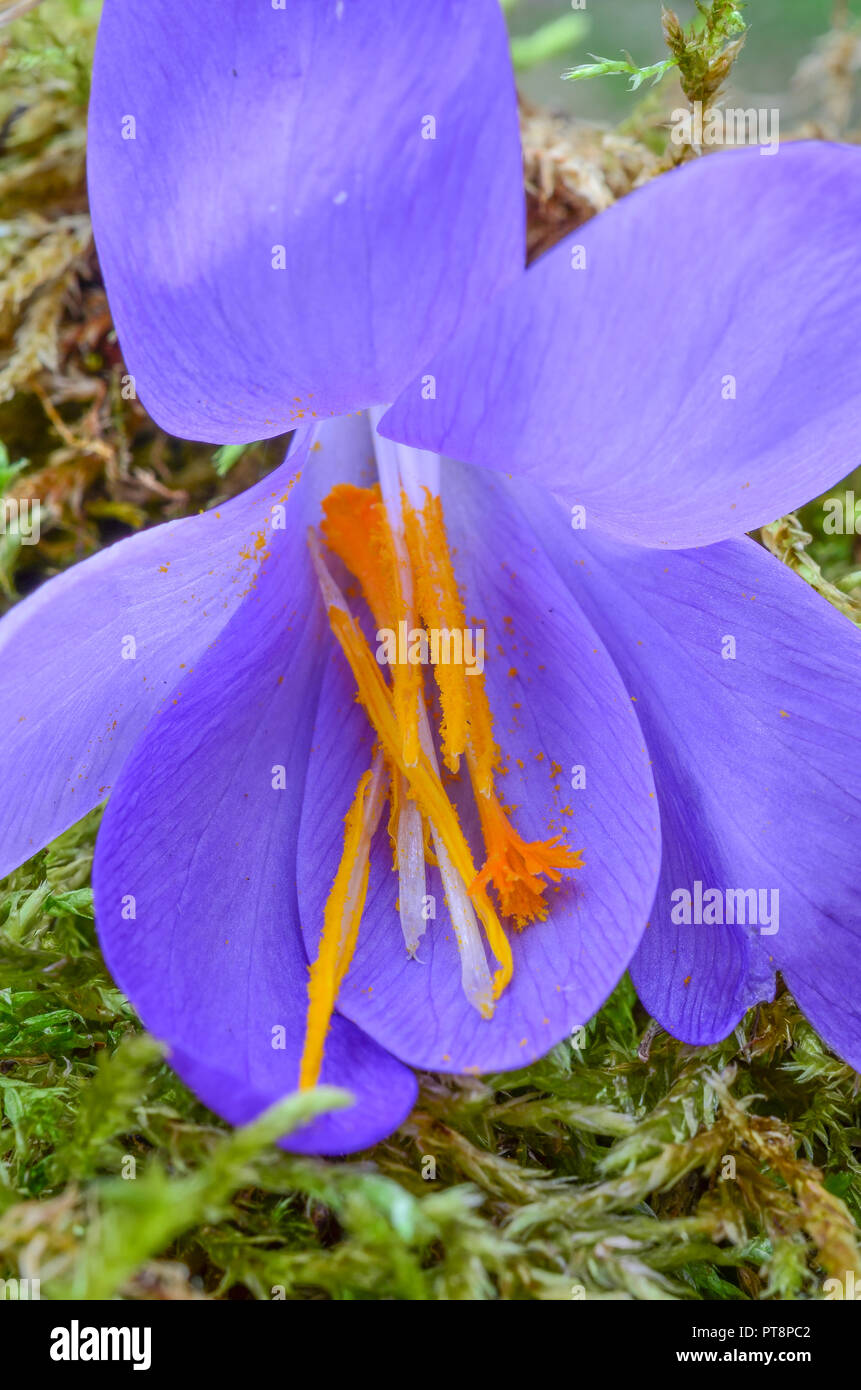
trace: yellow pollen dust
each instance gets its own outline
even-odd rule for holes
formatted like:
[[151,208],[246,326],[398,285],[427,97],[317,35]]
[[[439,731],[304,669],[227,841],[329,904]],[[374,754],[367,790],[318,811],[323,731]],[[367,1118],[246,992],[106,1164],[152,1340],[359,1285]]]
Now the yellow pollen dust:
[[[484,837],[485,863],[477,870],[455,808],[442,782],[429,732],[429,716],[420,664],[392,662],[387,680],[328,568],[318,537],[312,530],[308,539],[332,630],[357,680],[357,696],[378,738],[373,768],[362,777],[345,822],[343,854],[327,901],[318,955],[310,968],[308,1020],[299,1086],[311,1087],[319,1078],[326,1038],[339,991],[353,957],[367,890],[371,844],[386,796],[390,802],[388,829],[397,864],[398,825],[406,797],[419,809],[425,863],[440,863],[462,886],[457,912],[446,889],[461,958],[475,964],[476,927],[467,925],[473,909],[497,966],[486,990],[471,982],[470,1000],[486,1018],[513,975],[513,956],[500,914],[518,929],[547,917],[546,882],[559,883],[562,869],[583,867],[580,852],[571,851],[557,838],[532,843],[522,840],[496,795],[494,780],[501,767],[483,675],[461,662],[434,665],[440,711],[439,746],[450,775],[465,761]],[[399,623],[420,624],[426,631],[465,630],[465,619],[439,499],[428,494],[420,512],[402,498],[403,532],[400,551],[379,489],[338,484],[323,502],[322,538],[358,582],[378,629],[397,629]],[[408,556],[409,574],[403,575],[399,554]],[[499,902],[499,913],[487,893],[491,886]]]

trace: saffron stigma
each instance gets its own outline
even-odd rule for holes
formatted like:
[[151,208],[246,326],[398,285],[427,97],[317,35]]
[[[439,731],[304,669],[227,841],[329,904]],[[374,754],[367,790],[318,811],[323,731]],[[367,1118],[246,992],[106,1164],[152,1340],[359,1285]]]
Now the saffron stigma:
[[[582,868],[581,851],[572,851],[558,838],[526,843],[517,832],[497,795],[495,781],[501,765],[483,673],[464,661],[433,664],[440,716],[437,732],[440,755],[450,775],[465,770],[477,805],[484,843],[485,861],[478,869],[441,776],[421,665],[410,661],[390,664],[388,681],[329,566],[320,536],[311,528],[307,538],[331,629],[356,678],[357,696],[378,738],[372,766],[361,778],[346,819],[342,857],[326,905],[318,955],[309,970],[309,1009],[299,1081],[303,1090],[318,1082],[332,1013],[357,944],[370,869],[371,844],[387,799],[390,807],[388,830],[399,882],[398,905],[407,953],[414,956],[427,925],[423,912],[426,863],[438,866],[460,956],[462,988],[471,1005],[487,1020],[513,975],[513,959],[508,932],[547,918],[547,883],[559,883],[562,870]],[[384,498],[381,488],[339,484],[323,500],[322,540],[358,583],[378,630],[440,633],[465,632],[465,617],[445,528],[440,498],[426,488],[420,509],[400,489]]]

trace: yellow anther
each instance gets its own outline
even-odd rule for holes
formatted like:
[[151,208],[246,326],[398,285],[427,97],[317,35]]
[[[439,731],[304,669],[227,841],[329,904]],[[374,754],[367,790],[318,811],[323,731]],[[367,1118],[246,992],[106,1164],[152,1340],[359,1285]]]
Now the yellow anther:
[[382,758],[378,756],[372,768],[360,778],[354,800],[346,817],[343,854],[326,905],[318,955],[309,969],[309,1004],[304,1047],[300,1065],[299,1087],[306,1089],[318,1084],[325,1044],[339,990],[353,957],[367,892],[371,842],[380,818],[385,792],[385,774]]

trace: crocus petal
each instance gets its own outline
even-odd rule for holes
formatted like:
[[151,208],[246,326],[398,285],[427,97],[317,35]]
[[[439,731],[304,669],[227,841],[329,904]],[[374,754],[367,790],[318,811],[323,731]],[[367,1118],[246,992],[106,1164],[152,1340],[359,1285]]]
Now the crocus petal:
[[[658,894],[631,972],[645,1005],[672,1034],[692,1043],[712,1042],[729,1032],[749,1004],[772,995],[774,971],[780,968],[803,1010],[829,1043],[857,1068],[861,1062],[861,912],[858,891],[858,848],[861,832],[861,634],[794,574],[747,537],[703,549],[658,555],[571,530],[543,504],[540,508],[542,539],[619,666],[636,706],[655,766],[665,855]],[[706,889],[765,890],[769,895],[757,908],[757,925],[674,925],[671,894],[699,883]],[[761,906],[770,917],[777,889],[778,920],[762,922]],[[517,495],[535,516],[522,488]]]
[[[405,1062],[444,1071],[486,1070],[525,1065],[594,1013],[619,979],[640,937],[654,893],[660,854],[656,805],[647,758],[634,710],[606,653],[516,511],[505,499],[502,482],[476,470],[445,464],[442,496],[468,622],[488,620],[486,679],[502,752],[510,757],[507,774],[499,779],[500,797],[516,807],[515,825],[527,839],[562,833],[572,849],[582,849],[585,866],[548,894],[550,917],[513,934],[514,974],[490,1021],[482,1019],[461,990],[459,957],[437,870],[428,872],[428,889],[438,906],[414,961],[407,958],[396,906],[397,880],[384,827],[375,842],[367,903],[353,963],[341,989],[338,1010]],[[343,845],[343,819],[359,778],[370,764],[372,738],[365,717],[354,701],[354,682],[339,654],[330,663],[320,700],[303,811],[298,861],[301,911],[309,956],[316,955],[319,926]],[[586,766],[587,788],[571,790],[572,767]],[[466,811],[472,794],[460,797],[463,830],[474,832]],[[473,836],[476,865],[482,862],[478,841]]]
[[425,369],[435,380],[435,399],[414,382],[385,417],[380,430],[396,439],[525,476],[588,512],[591,527],[650,546],[688,547],[739,535],[810,499],[849,471],[856,460],[861,411],[858,320],[861,315],[861,150],[836,145],[801,143],[782,146],[777,158],[763,158],[757,150],[716,154],[661,177],[596,218],[544,257]]
[[[174,1066],[209,1105],[234,1123],[246,1120],[297,1086],[307,998],[307,968],[298,919],[295,861],[300,805],[324,652],[325,623],[305,547],[304,525],[315,516],[325,481],[311,470],[296,490],[302,505],[287,530],[274,536],[255,588],[171,702],[151,723],[130,757],[107,809],[96,847],[94,889],[99,936],[109,968],[152,1032],[169,1043]],[[354,1108],[316,1121],[285,1142],[293,1150],[338,1153],[364,1147],[393,1130],[414,1103],[415,1081],[409,1072],[343,1019],[333,1025],[321,1080],[345,1086],[357,1097]]]
[[0,737],[7,754],[0,817],[0,875],[5,874],[105,799],[133,745],[156,710],[193,667],[257,581],[261,555],[281,512],[290,509],[291,476],[301,466],[303,453],[234,500],[204,514],[155,527],[112,546],[58,576],[15,606],[0,625]]
[[151,416],[175,434],[217,442],[266,438],[309,419],[391,400],[461,321],[523,266],[523,193],[515,94],[504,25],[496,0],[441,0],[364,5],[345,0],[291,0],[286,7],[222,0],[215,17],[209,0],[107,0],[97,45],[89,126],[89,183],[99,257],[126,361]]

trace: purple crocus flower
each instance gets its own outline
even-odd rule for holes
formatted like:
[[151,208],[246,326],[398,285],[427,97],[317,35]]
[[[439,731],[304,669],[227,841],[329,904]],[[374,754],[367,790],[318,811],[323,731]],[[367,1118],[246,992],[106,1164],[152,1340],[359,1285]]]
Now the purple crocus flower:
[[[345,1084],[357,1103],[290,1137],[290,1147],[325,1153],[362,1148],[396,1127],[415,1099],[412,1067],[481,1072],[526,1064],[597,1010],[630,960],[645,1004],[676,1035],[696,1043],[722,1037],[781,969],[814,1023],[849,1061],[861,1061],[861,1021],[847,985],[859,915],[851,878],[858,823],[858,638],[851,626],[741,533],[809,497],[848,470],[857,419],[857,151],[814,145],[708,158],[633,195],[522,274],[522,204],[515,106],[503,25],[493,0],[376,7],[294,0],[286,11],[202,3],[108,2],[99,35],[90,126],[91,199],[102,266],[128,366],[153,417],[178,434],[223,444],[299,429],[292,454],[279,471],[224,507],[132,537],[52,581],[3,620],[0,718],[13,747],[0,825],[4,873],[110,794],[93,866],[97,918],[107,963],[190,1086],[231,1122],[246,1121],[302,1079]],[[386,681],[373,657],[375,629],[433,634],[432,616],[487,659],[434,668],[435,685],[402,661]],[[679,924],[679,893],[766,890],[767,921]]]

